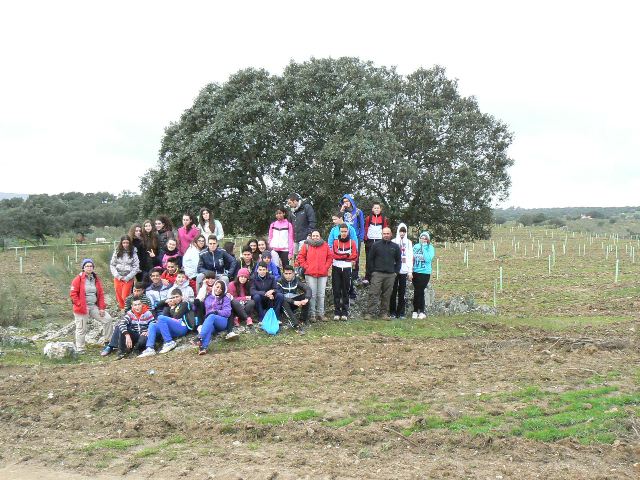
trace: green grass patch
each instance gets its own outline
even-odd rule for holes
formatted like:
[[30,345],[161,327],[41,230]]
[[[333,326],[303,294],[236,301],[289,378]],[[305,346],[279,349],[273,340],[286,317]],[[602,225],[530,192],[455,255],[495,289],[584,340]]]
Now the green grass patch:
[[141,439],[124,440],[116,439],[111,440],[102,440],[95,442],[93,442],[81,448],[81,450],[86,451],[91,451],[99,449],[111,449],[124,450],[137,445],[141,444]]

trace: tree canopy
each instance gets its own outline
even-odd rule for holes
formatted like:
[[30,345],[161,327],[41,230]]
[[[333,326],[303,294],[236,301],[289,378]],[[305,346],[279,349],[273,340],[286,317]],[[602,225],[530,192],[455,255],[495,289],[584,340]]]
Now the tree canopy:
[[74,192],[52,195],[31,195],[25,200],[21,198],[4,199],[0,201],[0,238],[13,237],[29,241],[35,244],[46,244],[46,237],[56,237],[65,232],[71,231],[83,236],[91,232],[93,226],[128,226],[139,216],[140,200],[138,195],[126,191],[117,196],[106,192],[91,193],[87,194]]
[[395,222],[401,221],[419,228],[429,228],[435,238],[486,238],[492,218],[491,202],[507,198],[510,179],[506,170],[514,162],[506,155],[513,138],[506,125],[490,115],[481,112],[474,97],[461,97],[455,80],[447,79],[444,68],[420,69],[404,78],[392,68],[378,67],[357,58],[292,60],[281,75],[271,75],[264,70],[249,68],[232,75],[225,84],[207,84],[178,121],[166,128],[157,167],[148,171],[141,180],[142,208],[146,214],[195,212],[204,205],[212,208],[215,216],[225,219],[231,233],[263,233],[274,217],[274,208],[283,204],[291,191],[311,200],[319,219],[329,220],[344,193],[351,193],[366,216],[374,200],[382,202],[385,215]]

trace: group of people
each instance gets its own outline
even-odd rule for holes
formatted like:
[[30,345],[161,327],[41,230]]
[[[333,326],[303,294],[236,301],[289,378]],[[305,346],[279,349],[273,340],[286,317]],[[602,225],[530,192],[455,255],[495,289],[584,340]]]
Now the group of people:
[[374,203],[370,213],[366,218],[350,195],[344,195],[332,218],[333,224],[326,241],[321,236],[313,207],[295,192],[288,197],[288,206],[275,209],[276,220],[270,225],[268,237],[252,239],[242,248],[238,259],[234,242],[224,242],[223,227],[208,208],[202,208],[196,218],[187,213],[182,216],[182,226],[174,233],[171,220],[164,215],[132,226],[128,235],[122,237],[114,251],[110,264],[121,319],[114,328],[113,319],[106,310],[102,283],[94,272],[95,264],[90,258],[82,261],[82,271],[72,282],[71,295],[76,326],[76,349],[79,354],[86,353],[85,340],[88,317],[103,322],[106,347],[101,354],[105,356],[117,351],[120,359],[136,348],[144,356],[156,355],[156,343],[163,343],[159,353],[165,353],[176,347],[175,339],[193,332],[192,344],[198,347],[199,354],[206,354],[212,335],[223,334],[230,340],[238,337],[233,328],[244,324],[249,327],[261,322],[267,310],[273,308],[279,322],[287,322],[298,334],[305,334],[304,326],[310,323],[328,321],[324,307],[327,281],[331,275],[334,300],[333,320],[346,321],[350,316],[350,306],[356,295],[354,284],[359,281],[359,263],[363,242],[365,247],[365,274],[361,282],[370,286],[365,319],[378,315],[383,318],[406,318],[406,282],[413,281],[414,293],[412,319],[425,319],[425,290],[430,280],[431,264],[435,251],[428,232],[421,232],[415,247],[408,238],[408,227],[400,222],[394,238],[380,203]]

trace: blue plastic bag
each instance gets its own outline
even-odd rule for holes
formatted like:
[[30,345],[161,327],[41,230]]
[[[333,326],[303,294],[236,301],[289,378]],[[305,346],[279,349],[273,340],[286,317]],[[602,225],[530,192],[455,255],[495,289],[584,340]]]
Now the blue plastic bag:
[[269,334],[275,335],[279,330],[279,322],[273,308],[270,308],[266,313],[262,321],[262,329]]

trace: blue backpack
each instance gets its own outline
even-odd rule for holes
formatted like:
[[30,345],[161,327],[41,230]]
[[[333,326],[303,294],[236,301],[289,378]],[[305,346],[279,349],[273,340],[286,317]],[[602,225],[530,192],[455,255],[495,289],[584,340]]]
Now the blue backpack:
[[270,308],[266,313],[263,319],[261,328],[266,332],[273,335],[277,334],[279,330],[279,323],[274,309]]

